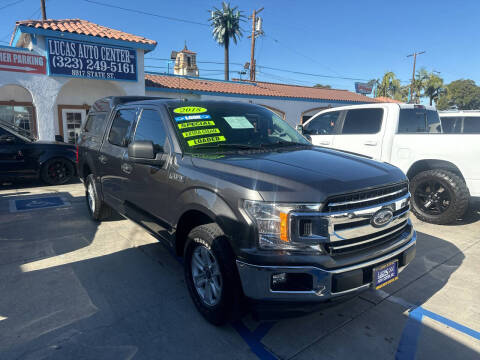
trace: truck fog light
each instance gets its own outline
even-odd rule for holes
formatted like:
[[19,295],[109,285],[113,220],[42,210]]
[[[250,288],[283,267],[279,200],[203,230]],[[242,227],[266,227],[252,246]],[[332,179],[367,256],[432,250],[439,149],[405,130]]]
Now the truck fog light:
[[276,274],[272,275],[272,285],[275,286],[286,282],[287,280],[287,274],[285,273],[278,273],[280,274]]

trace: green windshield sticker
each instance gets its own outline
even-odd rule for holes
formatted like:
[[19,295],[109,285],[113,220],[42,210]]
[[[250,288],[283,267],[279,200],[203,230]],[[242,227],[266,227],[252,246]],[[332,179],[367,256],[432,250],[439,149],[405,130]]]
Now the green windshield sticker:
[[224,118],[225,120],[229,125],[232,129],[250,129],[254,128],[254,127],[248,119],[244,116],[225,116]]
[[178,128],[181,129],[192,128],[199,127],[214,126],[216,122],[212,121],[194,121],[196,122],[192,122],[180,123],[178,124]]
[[226,138],[223,136],[214,136],[210,137],[200,138],[196,139],[188,140],[188,144],[190,147],[205,144],[210,143],[214,143],[226,141]]
[[184,138],[192,137],[202,135],[216,134],[220,132],[218,128],[210,128],[208,129],[203,129],[195,130],[184,132],[182,134]]
[[185,106],[187,107],[182,107],[176,108],[172,111],[175,113],[180,114],[195,114],[207,112],[207,109],[203,108],[204,107],[190,106]]

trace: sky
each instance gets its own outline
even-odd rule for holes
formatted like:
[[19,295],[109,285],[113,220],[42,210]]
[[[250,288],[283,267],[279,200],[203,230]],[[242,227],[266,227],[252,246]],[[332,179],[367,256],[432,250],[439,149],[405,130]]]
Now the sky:
[[[245,34],[236,45],[232,43],[230,50],[230,78],[239,78],[243,63],[250,61],[251,41],[247,37],[251,31],[251,23],[248,17],[254,9],[265,8],[261,13],[265,35],[258,38],[256,46],[257,80],[311,86],[318,83],[330,85],[334,88],[354,90],[354,82],[379,78],[387,71],[393,71],[404,85],[409,83],[412,75],[413,59],[406,56],[414,52],[427,51],[417,57],[417,69],[424,67],[429,71],[438,71],[446,83],[463,78],[474,79],[480,86],[480,48],[477,41],[479,31],[480,1],[410,0],[395,1],[345,0],[328,1],[320,0],[239,0],[229,2],[237,7],[247,16],[242,25]],[[185,22],[103,6],[86,0],[46,0],[47,17],[56,19],[79,18],[109,27],[153,39],[158,42],[156,49],[146,55],[145,65],[147,71],[164,72],[168,70],[167,60],[172,50],[181,50],[186,42],[189,49],[196,52],[201,77],[223,79],[223,48],[213,40],[208,22],[211,8],[221,6],[221,1],[197,0],[90,0],[96,2],[189,21]],[[0,0],[0,45],[8,45],[16,20],[40,19],[40,0]],[[293,72],[307,73],[312,75],[298,74]]]

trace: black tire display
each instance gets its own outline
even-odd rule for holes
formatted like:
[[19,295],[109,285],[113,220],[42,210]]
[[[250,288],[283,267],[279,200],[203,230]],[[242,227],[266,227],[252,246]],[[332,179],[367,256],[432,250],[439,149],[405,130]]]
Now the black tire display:
[[192,299],[196,307],[206,320],[215,325],[222,325],[233,320],[238,316],[242,295],[241,286],[235,264],[235,257],[222,231],[217,224],[212,223],[195,227],[189,234],[184,253],[184,267],[186,284]]
[[43,182],[49,185],[59,185],[64,184],[71,180],[75,173],[74,166],[69,160],[62,158],[55,158],[49,160],[42,166],[40,176]]
[[418,219],[427,222],[435,224],[449,224],[463,217],[468,207],[469,199],[469,192],[463,179],[456,174],[450,171],[441,169],[435,169],[421,172],[414,176],[410,183],[412,210]]
[[86,179],[85,183],[86,193],[86,198],[87,208],[92,219],[98,221],[104,220],[111,216],[111,208],[106,204],[102,200],[99,196],[93,174],[89,174]]

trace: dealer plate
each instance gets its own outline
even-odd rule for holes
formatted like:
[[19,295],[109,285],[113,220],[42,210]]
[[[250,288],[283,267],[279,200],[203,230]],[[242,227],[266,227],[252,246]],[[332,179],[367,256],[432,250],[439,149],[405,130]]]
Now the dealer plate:
[[373,282],[375,289],[379,289],[397,280],[398,278],[398,260],[395,260],[388,263],[378,266],[373,269]]

